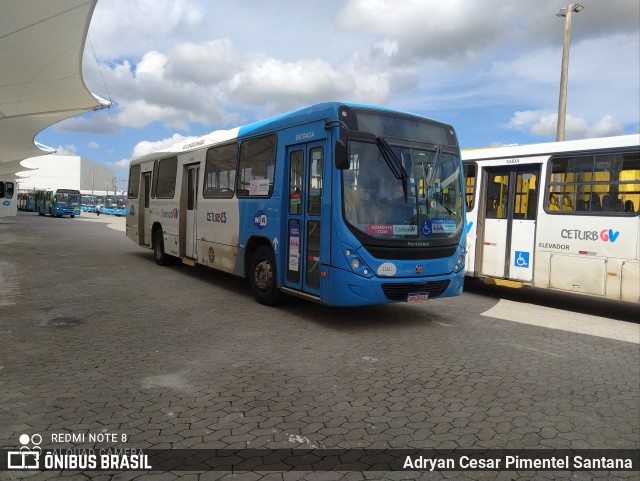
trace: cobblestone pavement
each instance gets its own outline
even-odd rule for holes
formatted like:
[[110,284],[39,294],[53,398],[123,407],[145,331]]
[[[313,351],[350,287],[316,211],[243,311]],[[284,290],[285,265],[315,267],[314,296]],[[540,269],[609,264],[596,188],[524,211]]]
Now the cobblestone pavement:
[[[202,268],[155,266],[151,251],[136,246],[121,233],[122,220],[50,218],[24,214],[0,221],[0,448],[17,448],[20,434],[41,434],[43,447],[129,447],[139,449],[194,448],[640,448],[640,358],[638,344],[483,316],[502,296],[525,306],[540,295],[532,290],[502,291],[473,283],[461,298],[435,300],[419,305],[400,304],[353,309],[325,307],[292,298],[276,309],[255,303],[244,280]],[[296,472],[186,473],[16,472],[0,472],[1,479],[150,479],[223,480],[516,479],[630,479],[639,473],[575,472]],[[640,318],[638,308],[569,297],[566,301],[622,322]],[[53,443],[53,435],[62,433],[114,433],[127,436],[127,443]],[[563,296],[546,296],[549,305],[562,310]]]

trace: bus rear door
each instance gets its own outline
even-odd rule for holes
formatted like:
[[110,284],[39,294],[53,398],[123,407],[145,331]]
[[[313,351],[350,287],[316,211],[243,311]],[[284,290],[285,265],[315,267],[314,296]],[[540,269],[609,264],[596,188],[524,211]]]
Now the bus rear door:
[[324,152],[324,143],[315,142],[287,147],[287,155],[289,170],[289,178],[287,198],[287,242],[284,286],[308,294],[316,298],[320,297],[321,255],[321,210],[323,186]]
[[139,206],[138,219],[139,225],[138,223],[139,232],[143,232],[140,237],[142,245],[150,246],[150,220],[149,205],[151,193],[151,171],[142,172],[142,180],[141,185],[143,190],[140,194],[140,198],[142,201]]
[[506,166],[486,169],[484,194],[483,225],[482,233],[478,233],[481,238],[481,247],[482,251],[480,269],[480,275],[530,283],[533,278],[533,270],[536,224],[540,169],[540,165],[521,165],[512,167]]
[[181,256],[193,259],[197,259],[197,248],[196,244],[197,238],[197,223],[196,219],[197,213],[197,200],[199,177],[199,164],[189,164],[184,167],[186,178],[186,186],[182,189],[181,210],[186,214],[180,217],[180,245],[184,247],[184,251],[181,250]]

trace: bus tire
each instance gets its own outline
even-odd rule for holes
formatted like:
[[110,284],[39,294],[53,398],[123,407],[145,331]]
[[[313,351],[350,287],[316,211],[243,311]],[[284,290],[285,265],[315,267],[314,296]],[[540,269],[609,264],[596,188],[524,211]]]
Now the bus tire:
[[277,285],[277,270],[274,253],[270,247],[264,245],[257,248],[252,255],[249,276],[249,280],[252,292],[256,300],[261,304],[271,306],[276,305],[279,300],[281,292]]
[[161,228],[156,228],[153,233],[153,246],[154,258],[157,264],[161,266],[165,266],[169,264],[169,256],[165,253],[164,248],[164,244],[163,233]]

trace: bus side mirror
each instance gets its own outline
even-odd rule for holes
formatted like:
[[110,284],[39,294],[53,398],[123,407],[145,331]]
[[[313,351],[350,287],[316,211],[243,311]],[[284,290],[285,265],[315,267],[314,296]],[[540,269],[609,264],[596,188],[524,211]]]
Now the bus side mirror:
[[335,144],[334,155],[334,159],[336,168],[340,170],[348,170],[350,166],[349,154],[347,144],[344,139],[338,139]]

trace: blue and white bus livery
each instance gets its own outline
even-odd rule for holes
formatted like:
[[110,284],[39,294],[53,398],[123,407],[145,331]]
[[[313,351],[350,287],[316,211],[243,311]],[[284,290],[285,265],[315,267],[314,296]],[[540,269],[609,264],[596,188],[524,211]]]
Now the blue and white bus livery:
[[451,126],[394,110],[327,102],[232,130],[214,132],[189,142],[133,160],[130,167],[126,232],[135,243],[153,249],[157,264],[166,264],[173,256],[190,265],[200,264],[248,278],[253,294],[260,303],[272,305],[283,292],[329,305],[352,306],[397,302],[416,302],[432,298],[460,295],[463,284],[465,239],[462,168],[456,134]]

